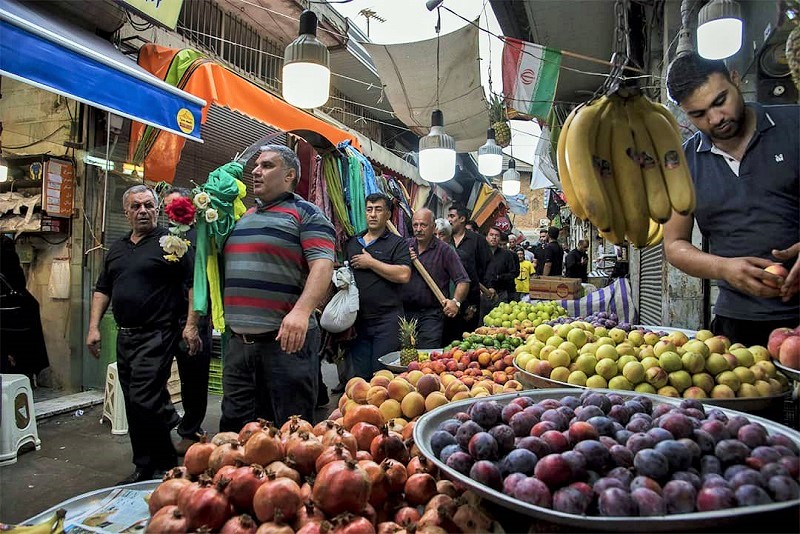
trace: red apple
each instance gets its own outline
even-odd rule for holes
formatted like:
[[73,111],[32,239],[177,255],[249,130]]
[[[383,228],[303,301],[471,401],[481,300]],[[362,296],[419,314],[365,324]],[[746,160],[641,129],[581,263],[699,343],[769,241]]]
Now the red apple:
[[775,358],[779,357],[780,348],[783,342],[789,337],[796,336],[795,332],[789,328],[777,328],[771,332],[768,342],[768,350],[771,356]]
[[[785,280],[789,273],[787,269],[780,264],[772,264],[764,269],[765,271],[777,276]],[[773,288],[777,288],[779,286],[770,280],[763,280],[763,283],[768,286]]]
[[780,363],[793,369],[800,370],[800,336],[793,336],[786,338],[780,346],[779,359]]

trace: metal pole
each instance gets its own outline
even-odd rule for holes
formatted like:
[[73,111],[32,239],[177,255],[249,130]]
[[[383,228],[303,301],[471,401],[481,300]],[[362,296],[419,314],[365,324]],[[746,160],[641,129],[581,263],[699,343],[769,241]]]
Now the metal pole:
[[[419,260],[415,258],[412,262],[414,266],[420,274],[441,305],[444,305],[447,300],[447,298],[436,284],[430,275]],[[400,237],[400,235],[397,229],[391,221],[387,221],[387,226],[392,233]]]

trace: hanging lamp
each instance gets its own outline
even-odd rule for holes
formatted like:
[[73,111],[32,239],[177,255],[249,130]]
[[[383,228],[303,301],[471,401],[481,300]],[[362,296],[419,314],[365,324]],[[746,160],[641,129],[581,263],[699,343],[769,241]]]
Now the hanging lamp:
[[456,155],[454,138],[444,131],[443,113],[437,109],[432,112],[430,133],[419,140],[419,171],[422,178],[428,182],[437,183],[445,182],[453,178],[455,173]]
[[495,132],[493,128],[487,129],[487,142],[478,149],[478,164],[479,172],[483,175],[488,177],[500,175],[502,171],[503,157],[501,148],[495,143]]
[[328,101],[330,92],[330,64],[329,52],[325,45],[316,38],[317,22],[317,17],[311,10],[304,10],[300,16],[299,31],[299,36],[291,43],[285,49],[282,79],[282,93],[285,100],[296,107],[308,109],[321,106]]
[[514,196],[520,193],[520,174],[516,169],[516,164],[514,159],[509,159],[508,168],[503,174],[502,189],[503,194],[507,196]]
[[713,0],[700,9],[698,16],[697,39],[697,52],[704,58],[714,60],[724,59],[735,54],[741,49],[743,37],[743,21],[739,4],[733,0]]

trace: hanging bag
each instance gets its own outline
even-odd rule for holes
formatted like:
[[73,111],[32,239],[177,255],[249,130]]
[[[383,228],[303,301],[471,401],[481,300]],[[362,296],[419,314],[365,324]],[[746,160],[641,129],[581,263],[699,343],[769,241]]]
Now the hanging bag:
[[353,273],[350,269],[347,261],[344,265],[333,272],[332,281],[334,285],[338,290],[323,311],[320,321],[320,327],[332,333],[340,333],[351,327],[355,323],[359,308],[359,296]]

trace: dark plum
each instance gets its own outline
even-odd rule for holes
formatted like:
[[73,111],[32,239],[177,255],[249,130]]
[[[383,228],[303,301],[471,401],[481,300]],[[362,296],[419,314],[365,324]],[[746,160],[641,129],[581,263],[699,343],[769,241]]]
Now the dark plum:
[[616,467],[607,472],[606,477],[615,478],[623,482],[625,489],[629,489],[631,483],[634,477],[634,475],[630,469],[623,467]]
[[586,496],[582,491],[577,488],[570,486],[558,489],[553,495],[552,500],[552,506],[554,510],[566,513],[581,515],[585,515],[591,503],[591,498]]
[[613,438],[609,436],[605,436],[601,435],[598,440],[599,441],[608,449],[610,450],[610,448],[618,444],[616,440]]
[[655,445],[654,449],[665,456],[668,460],[670,472],[681,471],[689,468],[692,464],[692,455],[689,449],[681,442],[673,440],[667,440],[659,442]]
[[592,488],[596,496],[600,497],[599,496],[608,489],[612,488],[616,488],[628,491],[629,487],[624,482],[617,478],[611,477],[603,477],[596,481],[592,486]]
[[614,432],[613,421],[609,417],[603,416],[596,416],[596,417],[589,418],[587,422],[594,427],[597,431],[599,435],[612,436]]
[[540,418],[540,422],[550,422],[554,424],[556,430],[562,431],[568,429],[569,419],[564,414],[555,409],[545,411]]
[[763,460],[765,464],[775,462],[777,462],[781,457],[780,453],[774,448],[770,446],[759,446],[754,448],[751,452],[751,456]]
[[523,412],[529,413],[535,416],[538,422],[540,416],[547,410],[538,404],[534,404],[523,409]]
[[462,423],[471,420],[471,416],[466,412],[458,412],[452,417]]
[[508,424],[512,416],[524,410],[519,404],[510,403],[504,407],[501,413],[501,417],[503,421]]
[[446,465],[464,475],[469,475],[470,470],[474,461],[470,455],[462,451],[458,451],[450,455],[446,461]]
[[484,485],[492,488],[498,490],[502,489],[503,481],[500,472],[495,464],[491,461],[481,460],[474,463],[470,469],[469,474],[470,478]]
[[694,512],[696,505],[697,491],[691,483],[683,480],[671,480],[664,485],[662,494],[668,513],[673,514]]
[[631,400],[638,402],[642,405],[644,409],[644,413],[651,414],[653,409],[652,401],[650,398],[643,396],[636,396]]
[[537,456],[533,453],[526,449],[516,449],[507,454],[499,463],[500,472],[504,476],[514,473],[522,473],[530,477],[534,472],[535,467],[538,460]]
[[783,466],[777,462],[772,462],[764,465],[760,470],[763,480],[768,481],[774,477],[779,476],[783,476],[790,477],[789,471]]
[[739,428],[737,435],[739,440],[752,449],[766,445],[768,436],[767,432],[761,425],[753,424],[748,424]]
[[495,460],[498,456],[498,446],[497,442],[492,435],[487,432],[478,432],[469,440],[468,447],[469,454],[476,460]]
[[550,421],[542,421],[533,425],[530,431],[530,435],[539,437],[543,434],[548,431],[554,430],[558,430],[557,426],[554,422]]
[[800,458],[796,457],[785,456],[780,458],[778,463],[788,470],[791,477],[797,479],[800,475]]
[[614,404],[615,405],[621,405],[623,404],[625,399],[620,395],[615,393],[607,394],[607,398],[611,404],[613,409]]
[[513,496],[517,483],[524,479],[528,477],[521,473],[512,473],[504,478],[502,492],[507,495]]
[[735,490],[744,485],[755,485],[763,488],[765,480],[760,472],[748,468],[738,472],[729,479],[730,486]]
[[585,421],[593,417],[602,416],[606,414],[600,407],[592,405],[587,405],[575,409],[575,416],[578,420]]
[[585,497],[591,501],[594,497],[594,493],[591,486],[584,482],[579,481],[571,483],[568,487],[574,488],[579,490]]
[[630,490],[634,491],[638,488],[645,488],[655,492],[661,496],[662,488],[660,484],[653,479],[645,476],[639,475],[634,478],[631,482],[630,486]]
[[688,416],[693,422],[699,422],[705,419],[705,414],[701,411],[693,408],[685,409],[684,414]]
[[608,517],[629,516],[635,516],[637,513],[637,506],[630,493],[622,489],[612,487],[606,490],[599,496],[598,503],[598,508],[600,515]]
[[703,453],[700,447],[693,439],[687,438],[682,438],[677,441],[689,450],[691,459],[691,463],[694,464],[700,459]]
[[472,405],[469,411],[472,420],[486,429],[490,428],[500,421],[503,407],[497,401],[479,401]]
[[726,468],[723,473],[724,478],[729,481],[737,474],[740,472],[750,469],[745,465],[739,464],[735,464],[737,465],[732,465]]
[[438,459],[442,450],[449,445],[456,444],[456,439],[452,434],[444,430],[437,430],[431,435],[430,442],[430,446],[432,451]]
[[608,417],[618,422],[623,425],[627,424],[630,419],[631,414],[628,408],[622,405],[613,405],[611,409],[609,410]]
[[524,409],[522,412],[514,414],[510,419],[508,423],[511,428],[513,429],[516,436],[521,437],[527,436],[530,434],[531,428],[539,422],[539,418],[531,412],[526,412]]
[[697,399],[683,399],[678,407],[688,409],[694,409],[699,411],[704,417],[705,415],[704,405]]
[[568,462],[572,475],[572,479],[578,481],[586,479],[587,475],[586,464],[586,459],[582,454],[574,450],[570,450],[561,454],[562,458]]
[[513,430],[510,426],[503,424],[499,424],[489,429],[489,433],[496,441],[498,446],[499,454],[502,455],[507,453],[515,448],[515,434]]
[[514,492],[514,497],[524,502],[538,506],[548,508],[552,508],[552,496],[548,486],[538,479],[533,477],[528,477],[517,482]]
[[591,393],[583,400],[582,405],[587,406],[593,405],[599,407],[604,413],[608,413],[611,407],[611,403],[606,395],[597,393]]
[[459,452],[463,452],[458,444],[452,444],[444,447],[440,453],[439,457],[441,461],[447,463],[448,458],[454,453]]
[[442,430],[447,432],[454,436],[457,432],[458,428],[462,423],[455,419],[448,419],[443,421],[438,425],[437,430]]
[[534,453],[539,459],[553,452],[547,443],[539,437],[528,436],[520,439],[516,443],[516,447],[526,449]]
[[723,472],[721,463],[719,459],[712,455],[706,455],[701,457],[700,462],[700,469],[701,475],[712,474],[716,474],[721,475]]
[[783,434],[773,434],[768,437],[767,443],[771,446],[780,445],[789,448],[796,457],[800,453],[800,449],[796,443],[792,439],[788,437]]
[[559,454],[551,454],[539,459],[534,470],[535,477],[543,482],[549,487],[554,489],[568,484],[572,478],[572,473],[568,462]]
[[716,443],[716,441],[713,436],[701,428],[702,429],[695,429],[693,433],[693,441],[697,444],[701,451],[701,454],[713,454]]
[[612,460],[609,449],[599,441],[591,440],[587,440],[576,444],[573,450],[582,454],[586,460],[587,469],[603,472],[611,466]]
[[465,450],[467,450],[471,438],[476,434],[485,430],[482,427],[473,421],[470,420],[463,423],[459,428],[455,436],[458,444]]
[[652,410],[651,414],[654,419],[658,418],[664,415],[673,411],[675,408],[669,405],[663,404],[657,406]]
[[626,426],[626,430],[636,433],[642,433],[648,431],[651,427],[651,421],[642,417],[636,417],[630,419]]
[[675,472],[672,476],[673,480],[681,480],[691,483],[695,490],[699,490],[702,486],[702,482],[701,478],[697,474],[686,471]]
[[730,488],[719,486],[713,487],[704,487],[698,492],[696,502],[698,511],[702,512],[734,508],[736,505],[735,493]]
[[629,449],[621,445],[615,445],[609,449],[613,461],[618,467],[625,468],[633,467],[633,461],[634,455]]
[[524,409],[525,408],[529,407],[534,405],[534,404],[533,400],[528,397],[518,397],[509,402],[511,403],[509,404],[517,404]]
[[638,413],[644,413],[645,410],[643,405],[639,402],[631,399],[624,402],[623,405],[629,410],[632,415]]
[[736,415],[729,418],[726,424],[728,431],[731,436],[737,436],[739,429],[743,426],[750,424],[749,419],[742,415]]
[[701,424],[701,429],[711,435],[715,442],[715,443],[726,439],[730,439],[731,435],[727,428],[725,423],[719,420],[707,420]]
[[631,496],[637,506],[639,516],[658,516],[666,514],[666,507],[662,496],[658,493],[645,487],[639,487],[631,491]]
[[649,435],[645,433],[634,433],[628,440],[625,445],[634,455],[641,450],[651,448],[656,444],[655,440]]
[[665,415],[660,419],[659,424],[660,427],[670,432],[674,437],[674,439],[688,438],[692,437],[694,428],[690,418],[683,414],[674,412]]
[[560,413],[569,421],[574,418],[575,414],[573,409],[571,407],[565,406],[560,406],[556,411]]
[[711,420],[717,420],[727,424],[728,418],[726,414],[720,410],[716,408],[711,408],[706,414],[706,419]]
[[702,487],[724,487],[730,489],[730,485],[726,479],[720,475],[716,474],[710,474],[702,476]]
[[559,400],[555,399],[544,399],[537,404],[546,410],[556,409],[558,408],[563,404]]
[[669,463],[667,458],[662,454],[653,449],[643,449],[635,454],[634,459],[634,466],[638,474],[646,476],[658,480],[664,479],[669,474]]
[[580,401],[577,397],[573,396],[566,396],[561,399],[561,404],[574,410],[581,405]]
[[772,503],[773,501],[767,492],[759,486],[746,484],[735,489],[735,498],[738,506],[752,506]]
[[621,445],[625,445],[628,439],[633,433],[632,431],[625,429],[617,431],[614,435],[614,439]]
[[723,464],[730,464],[743,463],[750,454],[750,448],[740,441],[733,439],[728,439],[718,442],[715,448],[715,456],[717,456]]
[[569,426],[568,433],[570,438],[570,442],[574,445],[581,441],[588,440],[597,440],[599,436],[596,428],[588,422],[584,421],[575,421]]
[[543,433],[540,438],[546,442],[554,453],[560,453],[569,449],[569,440],[562,432],[555,430],[550,430]]
[[767,487],[774,500],[778,502],[783,502],[800,498],[800,489],[796,481],[789,477],[780,475],[772,478],[768,481]]
[[666,440],[671,440],[675,439],[672,433],[666,429],[659,427],[653,427],[646,433],[653,439],[655,443]]

